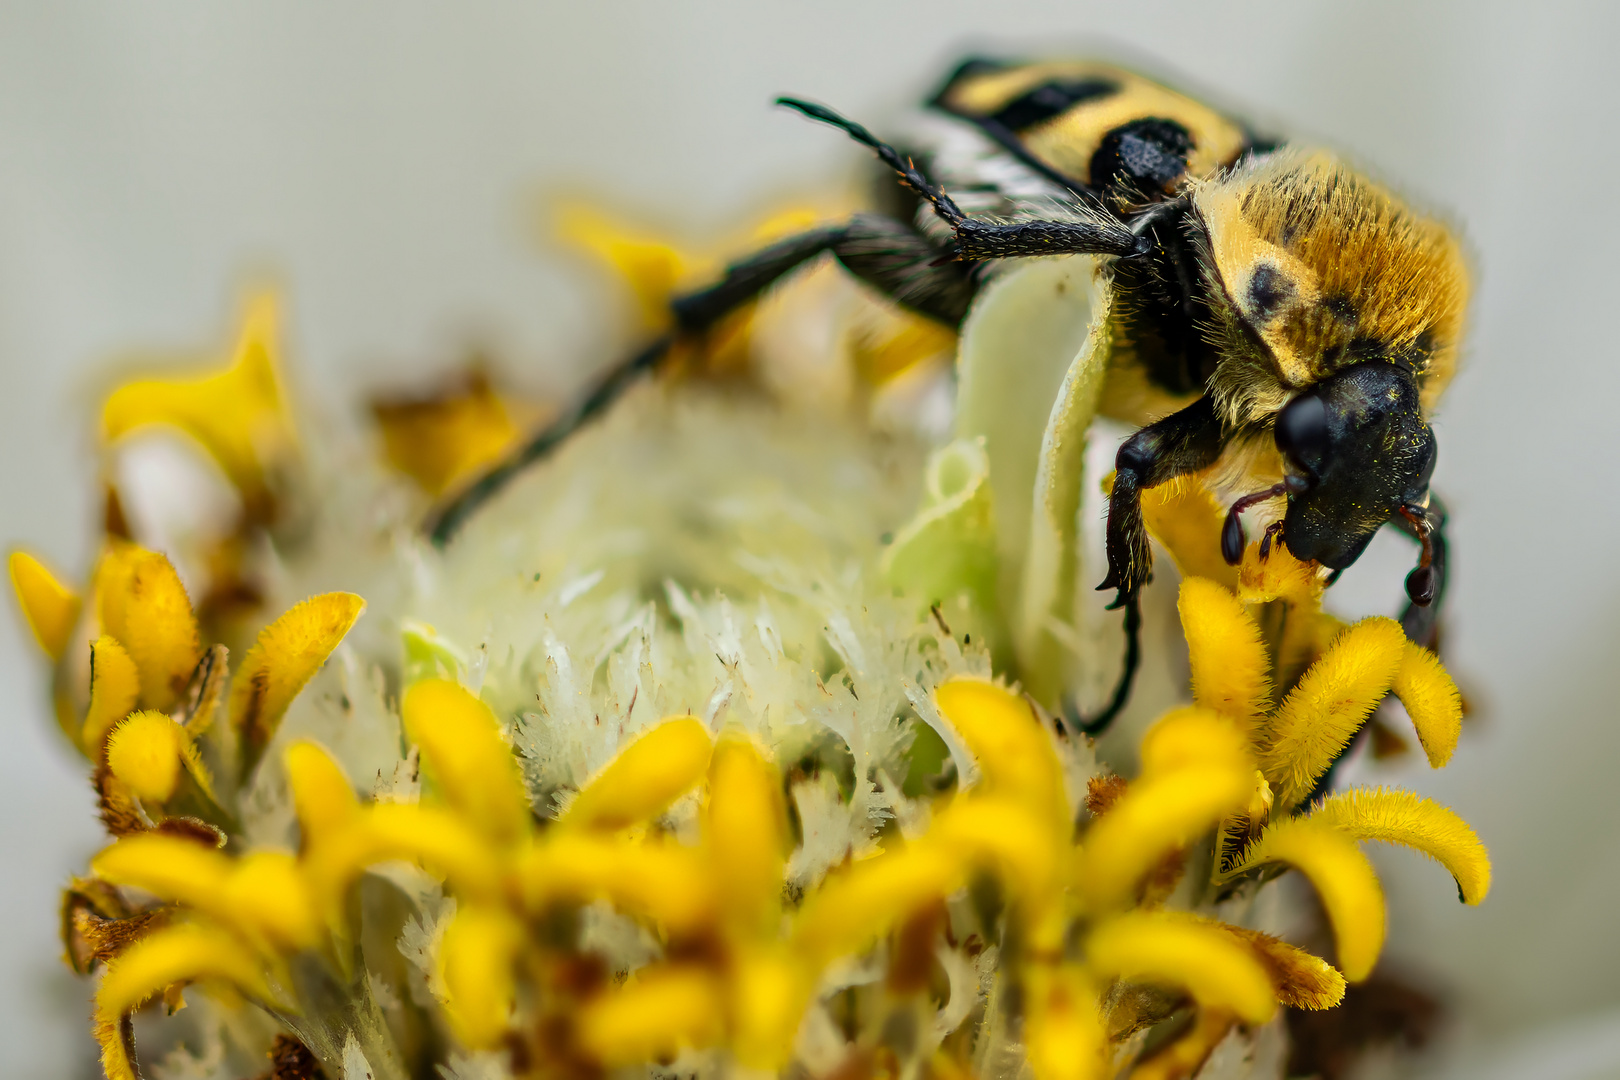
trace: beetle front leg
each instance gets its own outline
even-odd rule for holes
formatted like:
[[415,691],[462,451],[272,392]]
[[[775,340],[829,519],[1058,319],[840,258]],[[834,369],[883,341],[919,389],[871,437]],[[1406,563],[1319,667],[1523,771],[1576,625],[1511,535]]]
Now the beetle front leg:
[[1206,397],[1138,431],[1121,445],[1116,458],[1116,473],[1110,496],[1106,536],[1109,571],[1098,590],[1117,589],[1117,595],[1110,607],[1115,609],[1133,600],[1143,584],[1151,577],[1152,557],[1141,509],[1141,492],[1173,479],[1209,467],[1219,458],[1222,447],[1222,429],[1211,398]]
[[1447,570],[1446,510],[1440,498],[1431,492],[1427,507],[1403,506],[1392,521],[1396,526],[1419,541],[1422,547],[1419,565],[1408,575],[1406,586],[1410,601],[1401,617],[1401,623],[1410,641],[1433,649],[1440,608],[1446,586]]

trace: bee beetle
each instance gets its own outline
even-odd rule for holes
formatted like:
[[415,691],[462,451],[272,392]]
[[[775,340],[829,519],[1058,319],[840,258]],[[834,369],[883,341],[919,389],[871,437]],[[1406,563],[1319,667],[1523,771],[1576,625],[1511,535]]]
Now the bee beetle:
[[1111,293],[1112,348],[1100,411],[1139,428],[1118,450],[1106,530],[1108,573],[1101,585],[1126,612],[1127,665],[1110,705],[1088,728],[1099,729],[1124,704],[1135,664],[1139,590],[1151,575],[1152,556],[1140,506],[1143,490],[1195,474],[1228,511],[1220,543],[1227,561],[1238,562],[1250,528],[1335,577],[1358,558],[1378,529],[1391,522],[1421,542],[1419,565],[1407,578],[1406,633],[1420,643],[1430,640],[1445,570],[1444,511],[1428,489],[1437,449],[1427,417],[1456,365],[1469,289],[1466,263],[1454,234],[1327,152],[1268,141],[1208,106],[1129,71],[1091,62],[1008,63],[973,58],[959,65],[929,102],[911,141],[900,150],[823,105],[785,97],[779,103],[840,129],[875,152],[890,176],[875,211],[789,238],[731,265],[716,284],[673,301],[675,332],[611,370],[587,398],[439,512],[429,526],[437,543],[509,477],[610,403],[638,374],[655,368],[677,335],[698,335],[801,265],[824,254],[903,307],[956,328],[982,285],[1014,259],[1076,253],[1102,256]]

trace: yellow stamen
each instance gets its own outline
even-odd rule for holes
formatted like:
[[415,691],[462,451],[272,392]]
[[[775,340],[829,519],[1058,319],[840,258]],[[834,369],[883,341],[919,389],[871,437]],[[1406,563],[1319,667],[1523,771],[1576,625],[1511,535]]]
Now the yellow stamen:
[[717,902],[713,874],[697,850],[673,844],[636,842],[620,838],[575,833],[559,835],[535,846],[518,859],[514,872],[527,911],[538,915],[555,904],[607,899],[627,914],[649,918],[675,933],[691,933],[712,919]]
[[415,683],[406,690],[401,702],[401,714],[407,737],[420,746],[431,773],[447,801],[496,844],[511,843],[528,832],[530,812],[521,771],[513,751],[503,739],[499,720],[485,703],[457,683],[432,678]]
[[145,711],[132,714],[113,728],[107,744],[107,761],[113,775],[125,784],[137,798],[160,803],[169,799],[174,793],[181,775],[183,749],[187,741],[181,728],[171,717],[157,711]]
[[1262,932],[1242,927],[1211,921],[1210,925],[1217,926],[1249,947],[1270,976],[1277,999],[1285,1007],[1310,1010],[1320,1010],[1337,1006],[1345,994],[1346,982],[1341,973],[1321,958]]
[[1105,1038],[1097,1003],[1097,988],[1081,967],[1066,963],[1055,967],[1034,965],[1026,974],[1024,989],[1027,1012],[1024,1030],[1027,1059],[1036,1080],[1086,1080],[1105,1075],[1103,1056]]
[[559,819],[560,824],[579,829],[611,831],[648,820],[660,813],[704,776],[714,745],[702,721],[692,716],[668,718],[638,736],[583,786]]
[[1215,582],[1200,578],[1188,578],[1182,582],[1178,606],[1189,651],[1193,696],[1197,704],[1218,711],[1246,725],[1267,710],[1271,690],[1270,663],[1256,623],[1233,594]]
[[20,607],[38,644],[53,662],[60,659],[66,649],[81,608],[81,600],[77,593],[63,584],[35,557],[21,551],[13,551],[8,559],[12,585]]
[[818,966],[844,955],[860,952],[902,918],[959,888],[966,876],[960,861],[936,847],[919,845],[861,862],[828,879],[804,904],[798,915],[793,939],[795,951]]
[[1431,767],[1438,768],[1446,765],[1455,749],[1461,732],[1462,710],[1460,694],[1455,684],[1433,652],[1408,641],[1392,684],[1392,690],[1401,701],[1411,719]]
[[937,686],[934,696],[939,709],[977,759],[987,792],[1002,793],[1025,802],[1039,815],[1054,820],[1068,820],[1069,809],[1060,766],[1048,732],[1043,728],[1027,700],[986,680],[960,676]]
[[1351,839],[1326,822],[1304,818],[1294,818],[1271,825],[1244,851],[1243,856],[1216,877],[1225,881],[1268,863],[1286,863],[1302,871],[1314,886],[1334,930],[1340,969],[1348,982],[1360,982],[1370,974],[1382,947],[1386,929],[1386,913],[1382,891],[1370,862]]
[[1490,889],[1491,871],[1488,853],[1473,830],[1454,811],[1408,791],[1359,788],[1332,795],[1311,811],[1310,820],[1326,823],[1359,840],[1374,840],[1405,846],[1425,854],[1445,867],[1457,882],[1460,900],[1473,906],[1482,902]]
[[718,1042],[724,1033],[724,997],[718,979],[701,968],[681,966],[661,966],[639,970],[627,983],[584,1004],[578,1015],[578,1040],[587,1054],[608,1067],[668,1058],[684,1047],[702,1048]]
[[250,517],[262,521],[273,517],[273,496],[287,461],[297,452],[291,423],[283,406],[277,370],[277,304],[273,295],[261,294],[249,299],[229,366],[199,377],[139,380],[120,387],[109,396],[102,411],[103,438],[110,444],[136,429],[155,424],[171,426],[193,438],[213,458],[240,493]]
[[247,653],[232,682],[229,704],[230,722],[254,751],[261,750],[269,741],[289,705],[348,632],[364,608],[364,600],[355,594],[338,592],[317,595],[295,605],[262,630]]
[[287,747],[284,760],[295,808],[306,847],[356,821],[360,812],[360,804],[343,770],[326,750],[310,740],[300,740]]
[[103,743],[111,729],[135,709],[140,692],[139,675],[134,662],[124,648],[111,636],[103,635],[91,645],[91,678],[89,703],[81,735],[81,746],[93,757],[99,757]]
[[1253,953],[1226,933],[1191,916],[1165,912],[1129,912],[1102,923],[1087,937],[1086,964],[1100,977],[1183,986],[1203,1008],[1228,1009],[1249,1024],[1265,1023],[1278,1007],[1269,977]]
[[175,985],[198,980],[223,980],[250,997],[288,1009],[288,1004],[277,1001],[254,955],[223,931],[192,925],[178,925],[148,935],[109,963],[96,993],[94,1030],[102,1049],[102,1065],[108,1080],[138,1080],[130,1042],[122,1029],[125,1016],[152,997]]
[[705,819],[704,835],[710,851],[717,891],[727,914],[726,925],[754,933],[768,928],[777,910],[787,852],[791,849],[780,774],[747,739],[725,736],[715,747],[709,769],[709,799]]
[[443,934],[437,958],[439,976],[446,995],[445,1005],[454,1032],[463,1045],[476,1051],[498,1047],[509,1027],[515,999],[514,963],[523,941],[523,928],[503,909],[470,904],[460,907]]
[[125,648],[139,671],[142,703],[153,709],[168,710],[185,689],[201,656],[197,623],[183,585],[169,560],[163,555],[126,544],[116,544],[104,555],[97,573],[97,604],[103,629]]
[[1375,617],[1361,620],[1338,636],[1325,654],[1305,674],[1289,694],[1271,721],[1260,764],[1276,792],[1278,805],[1286,809],[1297,805],[1310,793],[1316,781],[1347,744],[1391,685],[1402,660],[1407,640],[1400,624],[1389,618]]

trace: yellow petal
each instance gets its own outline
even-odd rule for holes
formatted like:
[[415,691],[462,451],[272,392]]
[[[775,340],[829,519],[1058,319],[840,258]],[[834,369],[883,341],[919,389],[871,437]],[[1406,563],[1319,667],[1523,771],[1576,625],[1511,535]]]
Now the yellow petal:
[[502,861],[480,832],[469,826],[461,816],[442,808],[412,804],[379,804],[363,809],[354,822],[312,845],[306,853],[307,873],[320,909],[328,913],[336,911],[350,882],[368,868],[379,863],[396,860],[413,861],[445,877],[455,892],[474,900],[490,900],[502,894]]
[[756,949],[743,950],[735,959],[728,986],[731,995],[732,1049],[739,1063],[746,1068],[779,1071],[791,1058],[793,1042],[814,988],[802,965],[783,949]]
[[279,473],[297,451],[291,424],[283,406],[277,367],[277,305],[274,297],[263,293],[249,301],[229,366],[199,377],[137,380],[120,387],[109,396],[102,410],[103,438],[110,443],[139,428],[154,424],[174,427],[197,441],[236,487],[252,520],[264,521],[273,516],[273,497]]
[[197,623],[189,600],[175,570],[165,555],[120,543],[108,549],[97,572],[97,601],[103,629],[125,647],[139,671],[142,701],[149,709],[168,710],[183,693],[201,657]]
[[1491,871],[1488,853],[1473,830],[1452,810],[1409,791],[1359,788],[1332,795],[1311,811],[1310,820],[1326,823],[1359,840],[1374,840],[1405,846],[1425,854],[1445,867],[1457,882],[1460,900],[1473,906],[1482,902],[1490,889]]
[[445,1006],[454,1032],[463,1045],[472,1050],[493,1049],[500,1045],[511,1023],[511,1016],[515,1001],[514,965],[524,937],[522,927],[501,908],[469,904],[461,906],[446,928],[437,955],[439,975],[446,997]]
[[1215,710],[1247,724],[1267,710],[1271,689],[1270,662],[1257,625],[1234,594],[1215,582],[1200,578],[1188,578],[1182,582],[1178,606],[1189,652],[1194,700],[1197,704]]
[[283,949],[308,948],[318,943],[320,920],[312,897],[295,859],[288,852],[262,851],[250,852],[238,860],[225,884],[223,901],[233,924],[252,929]]
[[1462,719],[1461,697],[1455,683],[1432,651],[1407,641],[1400,665],[1393,680],[1392,689],[1402,702],[1413,724],[1431,766],[1438,769],[1447,763],[1455,749],[1460,735]]
[[1265,1023],[1275,1013],[1277,1004],[1269,977],[1251,951],[1219,929],[1186,914],[1131,912],[1103,922],[1087,937],[1085,952],[1087,965],[1099,978],[1120,978],[1135,982],[1164,983],[1185,988],[1203,1009],[1228,1009],[1249,1024]]
[[1262,770],[1277,792],[1277,803],[1282,810],[1296,806],[1310,793],[1316,781],[1346,745],[1390,687],[1402,661],[1407,640],[1399,624],[1390,618],[1376,617],[1361,620],[1339,635],[1321,658],[1306,673],[1284,701],[1269,726],[1259,757]]
[[1253,767],[1242,730],[1229,718],[1208,708],[1193,706],[1172,709],[1147,729],[1138,750],[1143,772],[1146,776],[1192,766],[1218,766],[1249,770]]
[[725,1003],[721,985],[713,975],[698,967],[668,965],[641,969],[624,984],[587,1002],[579,1009],[577,1030],[580,1046],[590,1057],[608,1067],[666,1059],[686,1047],[701,1048],[718,1042],[724,1033]]
[[750,933],[767,928],[775,915],[783,883],[783,873],[790,844],[780,773],[748,740],[727,736],[716,745],[709,768],[709,797],[703,833],[709,847],[717,889],[728,916],[727,925]]
[[230,721],[255,754],[269,742],[288,706],[346,635],[365,607],[364,599],[352,593],[335,592],[313,596],[289,609],[261,631],[233,678],[229,706]]
[[829,878],[800,908],[793,937],[793,948],[816,968],[838,957],[862,951],[899,920],[956,890],[966,878],[961,862],[935,847],[919,845],[860,862]]
[[112,637],[104,634],[91,645],[90,698],[82,730],[81,744],[92,757],[99,757],[104,740],[115,725],[135,709],[140,692],[139,677],[135,664],[125,649]]
[[1310,1010],[1321,1010],[1337,1006],[1345,995],[1346,981],[1339,971],[1320,958],[1270,935],[1251,929],[1212,921],[1211,925],[1217,926],[1233,936],[1250,948],[1270,976],[1277,999],[1285,1007]]
[[331,835],[356,820],[360,811],[359,802],[342,769],[324,748],[309,740],[300,740],[287,747],[284,759],[295,808],[306,846]]
[[1022,800],[1044,818],[1067,823],[1070,816],[1061,770],[1049,733],[1040,724],[1028,700],[985,680],[960,676],[942,684],[934,690],[938,708],[977,759],[987,791],[1002,793]]
[[1068,964],[1056,966],[1033,966],[1026,972],[1023,989],[1026,1012],[1024,1031],[1027,1058],[1035,1080],[1086,1080],[1107,1075],[1104,1065],[1105,1040],[1096,987],[1080,966]]
[[387,463],[413,479],[427,494],[436,497],[501,458],[521,434],[505,406],[484,375],[476,371],[445,392],[423,399],[373,401],[371,409],[381,434]]
[[401,714],[407,737],[419,746],[444,798],[495,843],[509,843],[528,833],[530,814],[522,773],[514,752],[503,739],[499,721],[486,703],[456,683],[432,678],[412,684],[401,699]]
[[705,726],[696,716],[669,717],[636,738],[584,785],[558,821],[575,828],[611,831],[647,820],[659,814],[703,777],[714,745]]
[[161,712],[144,711],[135,713],[115,726],[107,741],[107,761],[112,773],[140,799],[162,803],[174,794],[181,775],[183,749],[188,745],[183,730],[172,718]]
[[1324,821],[1297,817],[1270,825],[1239,859],[1217,876],[1223,881],[1268,863],[1284,863],[1299,869],[1313,883],[1334,930],[1340,969],[1348,982],[1360,982],[1370,974],[1381,950],[1386,930],[1386,913],[1382,890],[1370,862],[1350,838]]
[[1224,817],[1245,806],[1252,787],[1252,772],[1229,764],[1191,765],[1149,775],[1132,783],[1122,797],[1090,826],[1077,855],[1077,882],[1081,894],[1094,909],[1105,910],[1131,903],[1144,877],[1168,855],[1208,832]]
[[1165,547],[1184,579],[1196,577],[1209,580],[1228,589],[1237,587],[1238,569],[1227,564],[1221,554],[1220,538],[1226,510],[1216,504],[1203,483],[1188,476],[1142,491],[1141,503],[1144,523],[1151,535]]
[[710,867],[696,849],[663,843],[642,843],[621,838],[579,834],[562,834],[535,845],[518,860],[515,870],[525,907],[531,914],[539,914],[558,903],[579,903],[602,898],[627,914],[652,919],[674,933],[692,933],[711,921],[716,911],[715,883]]
[[594,256],[617,273],[631,289],[637,302],[644,330],[661,330],[668,326],[671,317],[669,303],[680,285],[702,267],[665,240],[630,228],[585,204],[573,203],[560,208],[556,219],[559,237]]
[[1012,895],[1025,897],[1040,896],[1054,887],[1063,837],[1054,830],[1051,822],[1035,815],[1025,804],[1008,796],[974,795],[960,798],[935,818],[926,840],[969,866],[975,864],[999,871]]
[[1247,548],[1239,569],[1238,597],[1245,604],[1256,604],[1281,599],[1294,606],[1313,611],[1319,608],[1325,585],[1317,564],[1300,561],[1280,544],[1273,544],[1267,557],[1262,559],[1259,554],[1260,545],[1256,543]]
[[37,642],[52,661],[60,659],[67,647],[71,634],[79,616],[81,604],[78,594],[63,584],[36,558],[22,551],[12,551],[9,560],[10,576],[18,602]]
[[94,1030],[102,1049],[102,1065],[108,1080],[137,1080],[132,1041],[127,1041],[123,1029],[124,1016],[152,997],[177,984],[201,980],[219,980],[260,1001],[287,1007],[276,1000],[254,955],[223,931],[192,925],[178,925],[148,935],[110,962],[96,992]]

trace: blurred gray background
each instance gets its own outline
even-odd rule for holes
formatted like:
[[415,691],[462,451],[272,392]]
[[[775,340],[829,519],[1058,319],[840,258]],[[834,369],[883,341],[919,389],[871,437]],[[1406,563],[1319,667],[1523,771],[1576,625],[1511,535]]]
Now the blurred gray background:
[[[1463,223],[1482,270],[1467,365],[1444,405],[1438,479],[1455,513],[1450,660],[1481,712],[1449,769],[1432,775],[1421,764],[1381,774],[1458,808],[1493,850],[1496,888],[1482,909],[1463,909],[1439,868],[1402,853],[1384,859],[1396,962],[1454,995],[1457,1038],[1422,1067],[1431,1076],[1620,1077],[1620,715],[1620,573],[1616,487],[1620,225],[1611,190],[1620,169],[1620,14],[1608,3],[1095,3],[1088,0],[637,3],[189,2],[0,5],[0,484],[0,537],[82,574],[94,532],[91,408],[109,362],[131,348],[204,348],[223,341],[241,284],[267,269],[287,285],[292,376],[307,398],[340,417],[371,387],[446,367],[471,342],[487,343],[513,378],[554,395],[576,385],[601,344],[599,285],[534,243],[539,191],[569,185],[641,217],[719,233],[780,191],[844,184],[861,155],[831,133],[768,106],[781,91],[817,97],[882,127],[971,47],[1013,54],[1100,53],[1147,65],[1281,130],[1336,146]],[[84,991],[57,962],[56,889],[99,843],[82,767],[49,724],[42,662],[9,601],[0,623],[4,748],[0,753],[0,1069],[6,1076],[90,1076]],[[1343,585],[1350,599],[1391,607],[1411,551],[1396,545]]]

